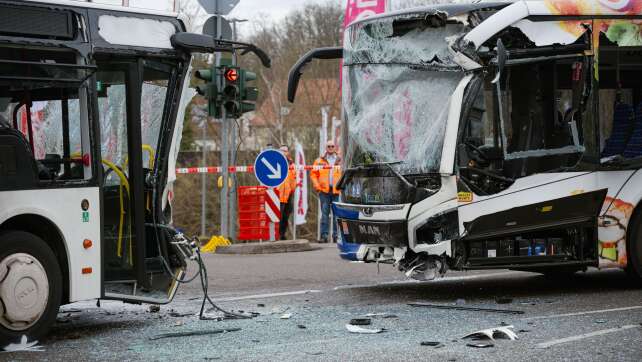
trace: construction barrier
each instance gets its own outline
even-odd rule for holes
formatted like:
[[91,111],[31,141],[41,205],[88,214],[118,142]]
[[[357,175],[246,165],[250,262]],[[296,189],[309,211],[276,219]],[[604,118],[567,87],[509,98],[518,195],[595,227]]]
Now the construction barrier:
[[[218,166],[212,166],[210,167],[198,167],[180,168],[176,168],[176,174],[200,174],[204,173],[211,174],[222,173],[223,168]],[[330,169],[335,168],[340,169],[340,166],[322,166],[300,165],[295,166],[290,166],[290,168],[298,171],[302,170],[306,170],[308,171],[313,170]],[[253,173],[254,171],[254,166],[231,166],[227,168],[229,173],[246,173],[244,172]]]
[[262,186],[238,186],[238,207],[239,227],[238,240],[275,240],[277,226],[281,217],[278,190]]

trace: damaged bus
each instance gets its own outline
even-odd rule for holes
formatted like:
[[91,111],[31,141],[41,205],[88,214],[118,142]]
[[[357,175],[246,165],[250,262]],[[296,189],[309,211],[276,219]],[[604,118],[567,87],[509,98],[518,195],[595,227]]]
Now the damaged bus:
[[193,246],[171,228],[174,173],[185,108],[195,91],[188,89],[191,52],[235,51],[234,43],[214,40],[211,36],[186,33],[183,22],[174,14],[62,0],[42,0],[24,1],[0,0],[0,141],[0,346],[25,336],[38,339],[54,323],[60,305],[88,299],[108,299],[139,303],[165,304],[171,301],[183,276]]
[[633,278],[642,279],[642,66],[642,0],[544,0],[431,6],[389,13],[354,22],[345,30],[343,47],[312,49],[291,69],[288,96],[293,101],[303,66],[313,59],[343,59],[342,80],[346,151],[340,201],[333,205],[342,241],[342,258],[367,262],[390,263],[410,277],[428,281],[451,270],[504,268],[554,274],[597,268],[624,268]]

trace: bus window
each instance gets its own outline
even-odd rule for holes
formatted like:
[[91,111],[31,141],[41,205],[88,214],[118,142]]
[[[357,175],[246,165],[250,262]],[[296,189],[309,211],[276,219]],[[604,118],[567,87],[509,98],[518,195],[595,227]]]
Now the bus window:
[[[55,62],[45,63],[30,62],[28,66],[12,59],[4,60],[0,72],[0,76],[12,80],[0,82],[0,117],[4,126],[13,129],[25,141],[28,157],[33,160],[37,181],[44,186],[49,183],[64,183],[68,181],[86,180],[92,177],[89,167],[83,165],[83,144],[88,149],[89,138],[83,140],[82,129],[88,124],[86,108],[86,89],[83,82],[88,75],[83,67],[64,63],[73,61],[70,54],[52,55],[48,53],[35,51],[27,54],[31,58],[36,56],[57,58],[66,68],[59,67]],[[56,80],[66,77],[67,85]],[[35,78],[30,72],[40,76]]]
[[506,170],[510,178],[524,177],[531,174],[575,166],[585,150],[582,133],[582,124],[586,109],[585,98],[587,91],[585,78],[587,73],[587,62],[580,58],[548,60],[508,66],[503,77],[501,98],[502,110],[502,136]]
[[146,168],[152,169],[155,154],[158,148],[158,143],[161,130],[168,92],[169,83],[172,76],[173,69],[169,66],[161,63],[153,62],[146,60],[143,76],[141,103],[142,141],[144,150],[143,159]]
[[[601,34],[599,42],[599,63],[598,67],[600,135],[600,155],[603,163],[608,163],[614,160],[624,161],[642,157],[642,41],[636,38],[619,39],[618,33],[612,29],[615,25],[611,24],[606,33]],[[626,22],[622,22],[619,26],[624,27]]]

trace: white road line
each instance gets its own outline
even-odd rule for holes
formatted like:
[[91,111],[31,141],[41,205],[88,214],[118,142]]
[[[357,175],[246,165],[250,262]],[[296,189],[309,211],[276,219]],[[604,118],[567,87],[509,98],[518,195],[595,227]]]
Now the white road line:
[[620,327],[596,331],[579,335],[567,337],[537,344],[537,348],[546,348],[557,345],[576,341],[596,336],[599,336],[612,333],[635,328],[639,328],[642,327],[638,324],[634,325],[625,325]]
[[588,315],[593,314],[612,312],[625,311],[631,310],[642,309],[641,305],[633,306],[616,308],[608,309],[594,310],[579,312],[543,316],[539,316],[527,318],[524,319],[531,320],[543,319],[560,318],[574,316]]
[[300,291],[296,291],[275,293],[271,293],[251,295],[232,297],[221,298],[213,299],[213,301],[218,302],[236,301],[240,300],[269,298],[285,296],[300,295],[312,293],[319,293],[323,291],[319,290],[302,290]]
[[480,279],[506,275],[516,275],[522,273],[517,271],[510,271],[506,272],[500,272],[484,274],[470,275],[446,277],[441,278],[430,281],[422,281],[410,279],[389,281],[370,284],[365,284],[343,285],[337,286],[331,289],[333,290],[340,290],[362,288],[368,288],[380,286],[402,285],[409,284],[433,284],[443,282]]

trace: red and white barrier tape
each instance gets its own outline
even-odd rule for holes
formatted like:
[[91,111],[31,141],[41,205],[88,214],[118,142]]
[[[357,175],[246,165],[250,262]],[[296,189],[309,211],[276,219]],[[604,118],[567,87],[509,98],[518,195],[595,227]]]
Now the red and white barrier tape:
[[[222,173],[223,167],[213,166],[211,167],[200,167],[180,168],[176,168],[176,174],[200,174],[204,173],[211,174]],[[340,166],[322,166],[300,165],[295,166],[291,166],[290,169],[300,170],[304,170],[308,171],[313,170],[329,169],[336,168],[340,171]],[[254,171],[254,166],[228,166],[228,172],[233,173],[242,173],[246,172],[253,173]]]

